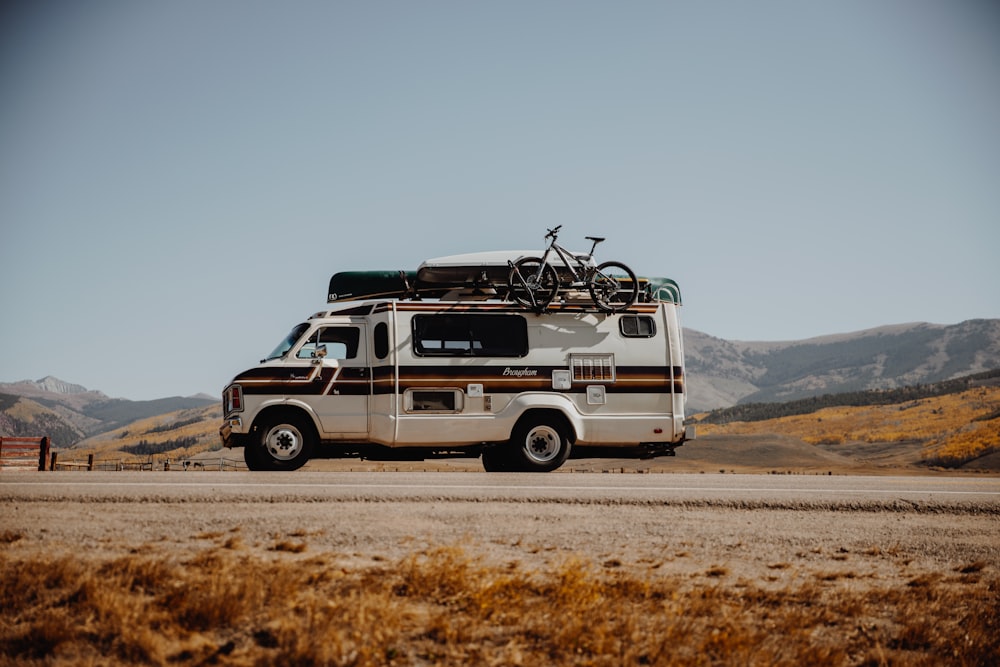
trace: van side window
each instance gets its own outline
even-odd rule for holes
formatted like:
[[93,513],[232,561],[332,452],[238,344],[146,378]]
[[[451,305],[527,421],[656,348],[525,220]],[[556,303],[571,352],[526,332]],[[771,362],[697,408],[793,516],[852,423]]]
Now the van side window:
[[374,354],[379,359],[385,359],[388,355],[389,349],[388,326],[384,321],[375,326],[373,337],[374,341]]
[[622,315],[619,321],[621,334],[626,337],[652,337],[656,334],[654,318],[648,316],[628,315]]
[[326,357],[330,359],[352,359],[357,356],[360,336],[360,329],[356,327],[326,327],[318,330],[311,335],[307,341],[297,353],[297,358],[314,358],[319,345],[326,346]]
[[423,356],[468,356],[523,357],[528,351],[527,322],[522,316],[483,314],[449,314],[445,315],[418,315],[413,318],[413,342],[415,354]]

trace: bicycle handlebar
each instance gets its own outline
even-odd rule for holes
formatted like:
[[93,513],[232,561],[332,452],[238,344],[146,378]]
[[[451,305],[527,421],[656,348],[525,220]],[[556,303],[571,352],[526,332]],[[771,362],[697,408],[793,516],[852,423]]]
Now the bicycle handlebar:
[[561,228],[562,225],[557,225],[555,228],[546,230],[548,231],[546,238],[556,238],[557,234]]

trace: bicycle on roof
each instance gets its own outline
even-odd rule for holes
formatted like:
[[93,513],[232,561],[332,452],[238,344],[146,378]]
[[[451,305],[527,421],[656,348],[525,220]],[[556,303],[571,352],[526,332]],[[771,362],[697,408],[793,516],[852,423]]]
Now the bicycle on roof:
[[[557,244],[557,237],[562,224],[548,230],[545,238],[551,241],[541,257],[525,257],[513,262],[508,262],[510,269],[508,284],[511,298],[523,305],[540,312],[550,304],[561,289],[588,289],[595,305],[601,310],[607,312],[620,312],[625,310],[637,300],[639,286],[635,273],[626,265],[617,261],[609,261],[596,265],[593,258],[596,246],[606,239],[599,237],[585,237],[594,243],[588,254],[576,254]],[[561,260],[562,264],[558,271],[549,260],[553,253]]]

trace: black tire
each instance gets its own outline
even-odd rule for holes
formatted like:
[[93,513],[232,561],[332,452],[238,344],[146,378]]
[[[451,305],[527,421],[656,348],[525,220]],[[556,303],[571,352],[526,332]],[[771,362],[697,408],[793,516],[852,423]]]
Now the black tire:
[[519,260],[515,263],[509,274],[508,283],[511,298],[522,305],[535,310],[544,310],[554,298],[559,289],[559,280],[555,269],[549,264],[545,264],[539,278],[538,273],[542,260],[538,258],[527,257]]
[[631,268],[620,262],[614,261],[609,261],[601,264],[596,268],[589,286],[590,292],[595,305],[600,309],[606,312],[622,312],[635,303],[638,295],[638,282],[635,274]]
[[250,471],[259,471],[268,470],[265,459],[262,455],[263,449],[253,442],[248,442],[243,448],[243,454],[245,463]]
[[571,446],[569,429],[560,415],[540,415],[522,419],[515,428],[511,439],[509,451],[512,455],[512,463],[515,470],[526,472],[550,472],[559,468],[569,457]]
[[485,448],[482,453],[482,461],[483,467],[486,472],[509,472],[513,470],[509,447],[505,445],[496,445]]
[[265,418],[256,429],[255,435],[245,447],[244,458],[250,470],[292,471],[301,468],[310,458],[317,439],[313,425],[301,416],[285,414]]

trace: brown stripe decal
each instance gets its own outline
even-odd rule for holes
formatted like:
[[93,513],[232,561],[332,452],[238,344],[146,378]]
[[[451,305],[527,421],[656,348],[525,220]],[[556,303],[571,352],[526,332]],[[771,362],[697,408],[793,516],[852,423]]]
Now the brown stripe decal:
[[[361,367],[334,368],[333,367],[265,368],[253,369],[238,376],[235,381],[243,386],[246,395],[334,395],[392,394],[395,390],[396,380],[393,367],[385,366],[369,369]],[[557,370],[570,370],[563,366],[511,366],[464,367],[444,366],[400,366],[398,382],[400,391],[433,387],[464,387],[468,384],[482,384],[485,392],[511,394],[530,391],[552,391],[552,371]],[[614,382],[575,381],[569,390],[560,390],[560,393],[582,393],[588,384],[605,384],[608,393],[620,394],[663,393],[684,393],[683,369],[678,366],[618,366]]]
[[275,395],[298,396],[333,394],[356,395],[366,395],[371,393],[370,370],[364,367],[347,367],[341,368],[316,366],[285,368],[273,367],[253,369],[238,376],[235,381],[241,384],[245,395]]
[[[401,366],[399,381],[400,389],[452,386],[463,386],[470,383],[483,384],[485,393],[516,393],[528,391],[552,391],[552,370],[569,370],[564,366],[531,366],[525,367],[512,365],[501,367],[497,366],[470,368]],[[608,393],[672,393],[680,393],[684,390],[680,367],[620,367],[616,368],[616,381],[606,383]],[[584,392],[587,384],[599,384],[595,382],[574,382],[568,393]]]

